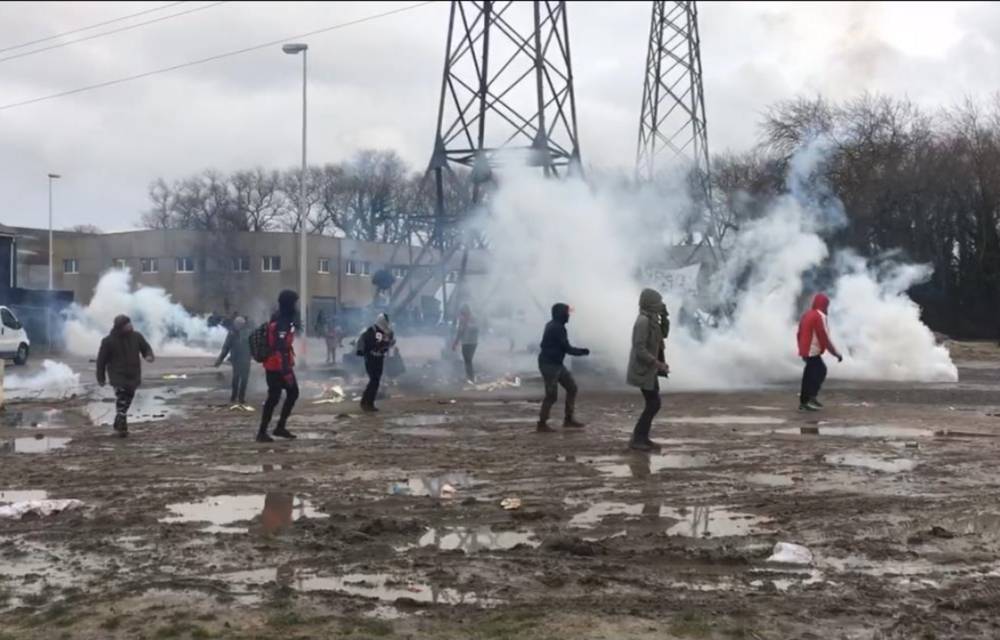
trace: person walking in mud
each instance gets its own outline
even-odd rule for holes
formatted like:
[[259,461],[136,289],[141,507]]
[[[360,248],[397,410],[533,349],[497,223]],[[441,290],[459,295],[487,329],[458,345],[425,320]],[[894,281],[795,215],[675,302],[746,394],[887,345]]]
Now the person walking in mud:
[[152,364],[155,359],[153,350],[141,333],[135,331],[130,319],[127,315],[118,315],[114,320],[110,333],[101,341],[96,366],[96,376],[98,385],[104,387],[109,380],[115,392],[116,402],[116,413],[113,428],[122,438],[126,437],[128,432],[127,415],[135,394],[141,383],[141,358]]
[[232,388],[230,402],[234,407],[250,409],[246,403],[246,393],[251,365],[251,357],[249,345],[249,333],[246,328],[246,318],[240,315],[233,317],[230,328],[219,355],[213,366],[218,367],[229,357],[232,373]]
[[370,380],[361,398],[361,409],[366,412],[378,412],[375,403],[384,370],[386,357],[389,352],[395,345],[395,339],[392,326],[387,315],[379,314],[374,324],[366,329],[358,339],[356,354],[364,359],[365,370]]
[[659,377],[666,377],[669,373],[669,368],[665,360],[664,341],[669,334],[670,325],[669,316],[661,294],[654,289],[644,289],[639,296],[639,312],[633,327],[627,374],[627,384],[640,388],[644,401],[644,408],[635,426],[629,445],[631,449],[644,452],[659,451],[661,447],[650,439],[652,421],[661,408]]
[[546,324],[540,346],[538,365],[544,381],[545,395],[542,403],[536,431],[543,433],[555,431],[547,424],[553,406],[558,398],[558,385],[562,386],[566,393],[564,421],[563,426],[569,428],[581,428],[585,425],[575,419],[575,404],[578,388],[571,373],[564,365],[565,356],[589,356],[589,349],[573,347],[569,342],[566,326],[570,319],[570,307],[563,303],[555,303],[551,310],[552,319]]
[[468,304],[463,304],[460,310],[457,325],[455,338],[452,345],[452,351],[457,350],[460,344],[465,368],[466,379],[469,384],[475,384],[475,373],[473,361],[478,346],[479,330],[478,325]]
[[268,392],[263,408],[259,429],[256,438],[257,442],[274,442],[273,438],[267,432],[274,411],[284,391],[285,398],[273,436],[294,440],[296,436],[287,429],[286,424],[299,394],[299,390],[294,370],[295,361],[294,342],[296,331],[298,294],[291,290],[282,290],[278,298],[278,309],[266,326],[266,338],[269,354],[263,363]]
[[801,316],[797,333],[798,351],[805,364],[802,378],[799,411],[819,411],[823,405],[818,401],[818,396],[827,374],[827,368],[821,356],[828,351],[841,363],[843,358],[830,339],[827,318],[829,299],[824,293],[816,293],[811,308]]

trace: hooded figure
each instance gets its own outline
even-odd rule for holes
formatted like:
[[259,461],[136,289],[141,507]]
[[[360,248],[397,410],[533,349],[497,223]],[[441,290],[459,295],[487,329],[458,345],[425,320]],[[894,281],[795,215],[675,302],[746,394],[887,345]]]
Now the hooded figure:
[[575,401],[578,388],[570,371],[563,364],[566,355],[577,356],[586,356],[590,354],[589,349],[573,347],[569,342],[566,326],[570,318],[570,307],[564,303],[555,303],[551,309],[552,320],[547,323],[543,333],[538,360],[539,368],[543,378],[545,389],[545,396],[542,403],[537,428],[538,433],[555,431],[547,425],[552,407],[558,399],[558,386],[560,385],[566,390],[566,400],[564,420],[564,427],[579,428],[585,425],[575,419]]
[[116,397],[116,416],[113,428],[124,438],[127,434],[127,414],[137,389],[141,384],[141,357],[152,363],[155,358],[152,349],[142,334],[134,330],[130,318],[125,315],[120,315],[115,318],[110,333],[102,340],[97,359],[96,374],[97,382],[102,387],[109,381],[114,389]]
[[661,294],[653,289],[643,289],[639,299],[639,313],[634,324],[627,373],[627,384],[638,387],[643,395],[645,406],[635,427],[630,444],[631,448],[643,451],[659,450],[659,446],[648,438],[652,421],[661,408],[658,377],[668,375],[669,369],[665,361],[664,348],[664,340],[669,334],[669,316]]
[[460,308],[455,338],[452,345],[454,351],[461,344],[463,361],[465,366],[466,378],[470,384],[475,382],[475,373],[473,363],[473,359],[478,346],[479,328],[469,306],[465,304]]
[[830,339],[827,321],[827,313],[829,306],[829,298],[823,293],[817,293],[814,298],[811,309],[805,312],[800,319],[797,335],[798,351],[805,364],[800,395],[800,411],[818,411],[822,406],[817,397],[827,374],[827,368],[821,356],[828,351],[840,361],[844,360]]
[[215,363],[216,368],[229,356],[232,372],[232,390],[230,403],[238,403],[241,407],[246,406],[246,393],[251,363],[251,356],[249,346],[249,332],[246,328],[246,319],[238,314],[233,320],[221,351]]
[[294,341],[296,331],[298,294],[291,290],[282,290],[278,297],[278,309],[273,315],[267,326],[267,340],[271,355],[267,357],[263,363],[268,391],[267,398],[263,406],[261,420],[257,436],[257,442],[274,442],[267,432],[274,411],[284,390],[285,396],[278,422],[273,435],[291,440],[296,437],[286,428],[286,422],[299,395],[299,391],[294,371],[295,358]]
[[393,328],[387,315],[383,313],[378,315],[374,324],[366,329],[358,339],[357,348],[357,355],[364,358],[365,368],[369,378],[369,382],[362,396],[361,409],[367,412],[376,412],[375,403],[384,369],[386,356],[395,344]]

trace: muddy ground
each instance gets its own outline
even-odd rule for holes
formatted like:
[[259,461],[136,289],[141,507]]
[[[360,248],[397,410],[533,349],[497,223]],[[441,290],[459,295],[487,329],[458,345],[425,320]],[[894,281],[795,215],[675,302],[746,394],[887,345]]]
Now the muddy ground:
[[[1000,637],[1000,504],[997,469],[1000,464],[1000,350],[981,345],[951,345],[962,376],[957,384],[830,383],[819,415],[798,413],[795,385],[732,393],[668,393],[653,434],[666,446],[662,455],[630,454],[624,446],[639,405],[634,391],[594,391],[597,381],[581,375],[580,416],[590,424],[583,432],[533,433],[539,386],[528,378],[520,388],[426,392],[404,385],[392,389],[377,418],[360,414],[353,402],[314,404],[320,385],[308,386],[289,426],[301,438],[266,446],[253,443],[256,414],[229,410],[227,384],[201,361],[162,359],[149,368],[128,439],[116,439],[104,423],[113,406],[88,392],[74,399],[12,401],[0,419],[0,502],[46,497],[82,499],[84,508],[42,518],[0,521],[0,638],[484,638],[608,639],[719,638],[911,639]],[[768,563],[775,542],[805,544],[815,557],[808,567]],[[503,510],[502,499],[520,498],[519,510]],[[90,363],[71,362],[89,380]],[[189,377],[164,381],[163,374],[180,372]]]

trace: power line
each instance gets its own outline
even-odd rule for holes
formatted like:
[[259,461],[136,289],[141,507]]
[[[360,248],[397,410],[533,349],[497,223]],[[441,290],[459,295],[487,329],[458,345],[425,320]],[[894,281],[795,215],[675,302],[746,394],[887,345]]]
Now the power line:
[[61,92],[0,106],[0,111],[6,110],[119,84],[176,70],[226,58],[285,43],[290,40],[301,39],[408,11],[431,4],[436,0],[428,0],[389,11],[372,15],[305,33],[290,35],[276,40],[175,65]]
[[212,8],[223,4],[227,4],[225,0],[167,15],[100,33],[64,42],[58,43],[45,47],[0,58],[0,63],[15,59],[22,58],[43,52],[119,33],[135,29],[152,24]]
[[0,48],[0,54],[9,51],[40,43],[96,28],[140,16],[170,8],[185,3],[184,1],[177,1],[153,8],[97,23],[34,40],[11,46]]

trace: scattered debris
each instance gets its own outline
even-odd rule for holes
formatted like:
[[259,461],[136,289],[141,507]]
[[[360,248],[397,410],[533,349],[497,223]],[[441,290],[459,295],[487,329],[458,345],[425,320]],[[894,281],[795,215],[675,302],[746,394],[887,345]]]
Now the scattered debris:
[[792,543],[778,542],[774,546],[772,555],[765,562],[798,565],[812,565],[814,562],[814,557],[811,551],[804,546]]
[[77,509],[83,506],[83,502],[75,499],[50,499],[46,500],[34,500],[15,502],[9,505],[0,506],[0,519],[19,519],[27,515],[35,515],[41,517],[45,517],[59,512]]
[[513,497],[509,497],[502,500],[500,504],[503,509],[509,511],[517,510],[521,508],[522,502],[520,498]]
[[444,499],[449,499],[454,498],[457,492],[456,488],[450,484],[444,484],[440,490],[440,497]]
[[161,377],[165,380],[184,380],[188,379],[187,374],[166,374]]
[[485,391],[489,392],[511,388],[519,388],[522,383],[520,376],[508,374],[492,382],[476,384],[472,384],[468,388],[477,391]]

